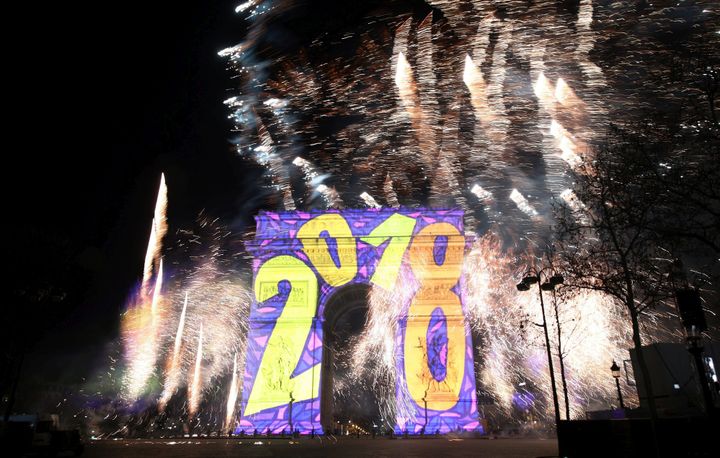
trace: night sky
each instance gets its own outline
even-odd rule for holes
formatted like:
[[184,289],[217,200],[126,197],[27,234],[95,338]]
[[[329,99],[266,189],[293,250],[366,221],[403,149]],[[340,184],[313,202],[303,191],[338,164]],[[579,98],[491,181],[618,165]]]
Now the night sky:
[[231,127],[223,101],[232,87],[231,74],[217,51],[243,39],[245,22],[233,13],[234,1],[203,1],[180,5],[176,2],[97,3],[90,7],[61,2],[17,13],[28,22],[23,47],[13,52],[16,61],[13,76],[26,95],[16,102],[21,131],[11,132],[19,137],[17,145],[4,151],[18,164],[9,169],[11,210],[6,212],[10,233],[6,241],[10,254],[12,302],[8,307],[10,318],[3,326],[3,345],[22,342],[27,352],[21,383],[34,381],[74,383],[105,356],[105,345],[118,335],[119,314],[132,285],[140,276],[160,174],[165,171],[169,188],[171,225],[190,220],[202,209],[240,227],[249,221],[254,210],[246,207],[259,171],[231,151]]

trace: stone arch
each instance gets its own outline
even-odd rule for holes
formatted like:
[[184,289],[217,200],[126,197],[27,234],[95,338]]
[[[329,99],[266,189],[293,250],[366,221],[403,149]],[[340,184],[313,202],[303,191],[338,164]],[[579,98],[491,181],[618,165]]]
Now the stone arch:
[[[323,364],[325,339],[334,322],[343,312],[345,302],[360,303],[358,294],[369,285],[389,289],[400,286],[414,292],[414,298],[398,306],[401,317],[394,340],[396,344],[396,403],[409,407],[396,420],[396,431],[419,433],[427,427],[433,431],[480,430],[476,401],[472,346],[469,329],[464,320],[463,291],[460,268],[466,243],[463,233],[463,212],[458,210],[412,209],[349,209],[307,212],[263,212],[258,215],[255,239],[245,245],[253,258],[255,304],[251,307],[247,352],[240,410],[242,414],[238,430],[280,432],[294,427],[303,433],[320,432],[328,409],[325,379],[329,364]],[[419,344],[406,344],[406,332],[409,339]]]

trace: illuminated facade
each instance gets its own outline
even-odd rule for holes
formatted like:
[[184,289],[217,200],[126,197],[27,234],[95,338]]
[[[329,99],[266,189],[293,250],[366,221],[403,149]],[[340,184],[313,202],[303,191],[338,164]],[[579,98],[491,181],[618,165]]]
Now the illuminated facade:
[[415,415],[396,419],[396,430],[419,433],[424,426],[426,431],[480,430],[476,401],[472,344],[464,313],[461,268],[466,245],[463,229],[463,213],[459,210],[397,209],[365,209],[316,212],[264,212],[257,216],[256,239],[247,245],[253,260],[255,302],[252,306],[239,429],[247,433],[298,429],[303,433],[322,432],[322,407],[324,327],[327,304],[338,303],[329,300],[346,285],[365,284],[388,289],[400,287],[413,289],[411,300],[404,304],[395,338],[397,355],[396,401],[411,405]]

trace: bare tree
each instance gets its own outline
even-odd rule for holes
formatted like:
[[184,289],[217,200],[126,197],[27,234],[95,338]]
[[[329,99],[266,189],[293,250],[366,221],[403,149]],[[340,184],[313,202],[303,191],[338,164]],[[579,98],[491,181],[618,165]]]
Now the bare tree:
[[642,123],[618,128],[611,125],[607,137],[592,147],[592,157],[575,170],[574,194],[566,197],[564,204],[555,206],[557,220],[558,254],[571,286],[599,290],[621,301],[626,307],[631,321],[633,340],[652,418],[657,415],[650,379],[641,346],[640,321],[643,312],[672,296],[672,286],[668,279],[671,259],[682,258],[692,270],[709,266],[709,275],[718,276],[720,253],[720,132],[717,113],[720,72],[717,66],[717,55],[679,56],[670,66],[670,77],[666,82],[674,103],[670,110],[658,110],[645,116]]
[[651,382],[642,348],[640,320],[642,313],[668,297],[669,291],[664,289],[667,267],[657,260],[666,256],[659,252],[658,235],[653,223],[664,202],[656,189],[654,174],[648,166],[648,155],[644,144],[633,138],[626,138],[615,129],[609,138],[596,149],[594,160],[579,167],[575,177],[574,195],[567,200],[570,204],[556,206],[558,247],[557,254],[572,287],[599,290],[623,303],[627,309],[632,327],[632,336],[652,418],[658,417]]

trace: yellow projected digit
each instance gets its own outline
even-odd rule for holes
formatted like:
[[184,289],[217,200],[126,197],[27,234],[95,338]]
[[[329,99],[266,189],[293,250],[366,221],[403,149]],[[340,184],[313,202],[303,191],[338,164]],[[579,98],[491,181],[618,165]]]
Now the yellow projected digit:
[[389,238],[390,240],[384,251],[372,277],[371,282],[389,290],[393,288],[397,279],[403,256],[410,241],[415,226],[416,220],[412,218],[399,214],[395,213],[388,218],[379,225],[367,236],[360,238],[365,242],[373,246],[378,247],[382,244]]
[[[413,399],[419,406],[423,406],[423,398],[427,399],[427,408],[434,410],[446,410],[451,408],[457,403],[464,373],[465,332],[462,308],[459,297],[450,289],[457,284],[460,277],[464,247],[464,238],[455,227],[448,223],[435,223],[424,228],[415,236],[409,252],[410,265],[420,286],[409,308],[404,344],[404,367],[409,392]],[[427,333],[432,311],[440,307],[446,319],[448,341],[447,346],[446,372],[443,380],[436,380],[429,369]],[[444,259],[440,264],[436,263],[433,252],[439,236],[447,236],[447,243]]]
[[271,259],[264,263],[257,272],[254,287],[257,303],[263,302],[279,293],[278,284],[285,279],[291,284],[291,290],[267,344],[243,415],[250,415],[266,409],[288,404],[292,393],[295,402],[312,399],[318,397],[318,388],[320,363],[294,377],[290,377],[300,358],[316,312],[318,287],[316,275],[308,265],[293,256],[282,255]]
[[[357,263],[356,242],[349,225],[340,214],[323,214],[312,219],[303,225],[298,231],[297,238],[301,240],[304,252],[326,282],[331,286],[337,287],[349,282],[354,278],[357,272]],[[336,265],[330,253],[330,244],[334,241],[340,266]]]

